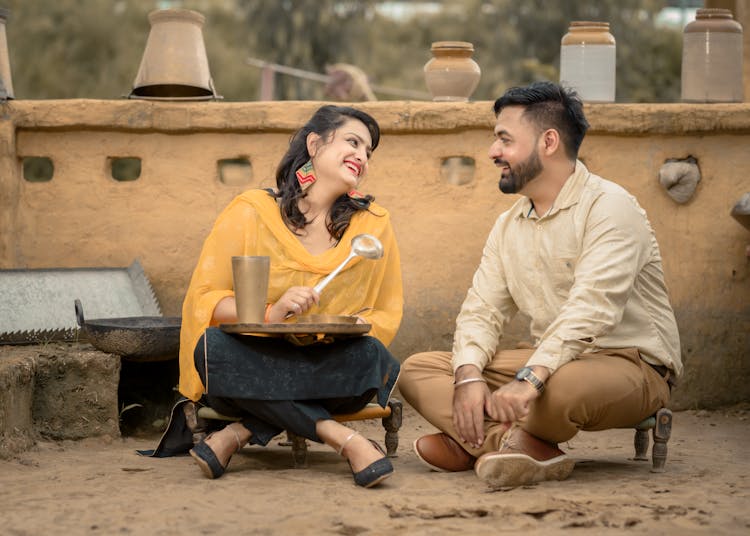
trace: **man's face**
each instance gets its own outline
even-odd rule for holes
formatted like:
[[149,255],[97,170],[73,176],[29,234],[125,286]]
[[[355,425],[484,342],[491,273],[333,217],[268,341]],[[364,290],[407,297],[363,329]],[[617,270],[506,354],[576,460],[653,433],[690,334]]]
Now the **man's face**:
[[502,110],[498,116],[494,132],[496,138],[489,150],[488,154],[495,164],[501,171],[499,187],[503,193],[520,193],[527,184],[540,175],[544,168],[539,156],[539,136],[534,126],[522,117],[524,108],[520,106],[510,106]]

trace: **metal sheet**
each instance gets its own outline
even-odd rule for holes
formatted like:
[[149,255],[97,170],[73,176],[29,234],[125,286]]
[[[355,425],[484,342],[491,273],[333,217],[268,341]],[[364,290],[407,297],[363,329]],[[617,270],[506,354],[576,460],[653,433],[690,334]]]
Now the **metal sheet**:
[[51,340],[76,340],[78,331],[73,300],[79,298],[86,307],[87,315],[93,318],[112,318],[138,316],[161,316],[161,310],[148,278],[139,262],[135,260],[128,268],[88,268],[24,269],[0,270],[0,343],[41,342]]

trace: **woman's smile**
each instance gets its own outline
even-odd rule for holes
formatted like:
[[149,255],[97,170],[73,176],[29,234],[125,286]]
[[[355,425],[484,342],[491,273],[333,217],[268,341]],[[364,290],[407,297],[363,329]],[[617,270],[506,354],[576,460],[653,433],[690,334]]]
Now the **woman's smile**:
[[363,166],[359,163],[350,159],[344,161],[345,166],[350,169],[355,176],[358,177],[361,175]]

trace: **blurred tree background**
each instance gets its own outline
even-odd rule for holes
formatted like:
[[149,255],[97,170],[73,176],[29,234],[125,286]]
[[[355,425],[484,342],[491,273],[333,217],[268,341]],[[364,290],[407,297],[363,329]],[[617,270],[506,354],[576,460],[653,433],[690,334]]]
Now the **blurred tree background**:
[[[542,79],[558,80],[560,41],[572,20],[607,20],[617,41],[617,102],[667,102],[680,100],[681,28],[659,26],[655,17],[668,2],[661,0],[461,0],[438,2],[386,2],[375,0],[6,0],[3,5],[11,10],[7,35],[16,99],[91,98],[121,98],[130,92],[149,33],[148,12],[171,6],[197,10],[207,17],[203,30],[211,71],[218,92],[228,101],[249,101],[259,99],[260,69],[245,62],[249,57],[323,74],[327,65],[345,61],[364,70],[373,85],[426,92],[422,69],[430,57],[430,42],[445,40],[471,41],[475,48],[474,58],[483,70],[481,80],[472,100],[492,100],[508,87]],[[276,73],[276,99],[324,99],[323,84]],[[379,99],[404,98],[376,92]]]

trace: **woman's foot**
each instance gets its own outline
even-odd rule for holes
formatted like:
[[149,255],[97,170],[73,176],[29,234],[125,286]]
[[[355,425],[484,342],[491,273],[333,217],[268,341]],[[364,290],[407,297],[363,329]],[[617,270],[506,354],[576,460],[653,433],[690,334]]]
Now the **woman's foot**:
[[390,460],[378,444],[361,436],[358,432],[352,430],[332,419],[327,419],[316,422],[316,434],[327,444],[333,447],[337,453],[346,457],[352,470],[355,483],[360,486],[368,488],[378,484],[393,473],[393,467]]
[[394,470],[390,460],[380,446],[374,441],[366,439],[357,432],[352,432],[339,447],[338,454],[346,456],[352,471],[354,480],[357,485],[367,488],[374,487],[393,474]]
[[206,477],[213,479],[222,476],[233,454],[239,451],[250,438],[250,431],[239,423],[233,423],[220,430],[212,433],[190,450],[190,455],[194,458]]
[[339,453],[347,458],[352,468],[352,472],[358,472],[369,466],[374,462],[385,457],[382,451],[378,450],[371,441],[357,432],[353,432],[351,436],[339,448]]

